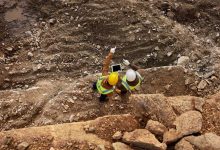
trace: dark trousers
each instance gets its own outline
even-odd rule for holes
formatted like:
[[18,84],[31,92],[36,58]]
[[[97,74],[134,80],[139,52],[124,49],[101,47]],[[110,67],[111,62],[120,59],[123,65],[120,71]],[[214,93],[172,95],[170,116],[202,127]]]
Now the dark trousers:
[[[107,95],[101,94],[101,96],[99,98],[100,102],[104,102],[107,101]],[[97,82],[94,82],[93,85],[93,90],[97,90],[97,85],[96,87]]]
[[122,89],[121,94],[122,95],[128,94],[127,93],[127,91],[123,91]]

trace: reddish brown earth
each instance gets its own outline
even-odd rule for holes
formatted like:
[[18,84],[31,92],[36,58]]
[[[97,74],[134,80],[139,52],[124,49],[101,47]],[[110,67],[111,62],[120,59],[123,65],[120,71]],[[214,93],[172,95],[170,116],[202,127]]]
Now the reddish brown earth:
[[[107,115],[133,114],[143,128],[149,116],[143,118],[136,114],[136,106],[129,101],[129,95],[121,97],[116,94],[107,103],[100,103],[96,92],[92,91],[91,86],[96,79],[102,68],[102,62],[111,47],[117,47],[112,64],[121,63],[123,59],[127,59],[141,68],[140,72],[144,79],[140,90],[132,94],[163,94],[167,96],[195,96],[208,99],[204,105],[202,115],[204,120],[202,134],[211,131],[220,136],[218,95],[214,98],[209,99],[210,95],[217,93],[220,88],[220,11],[220,2],[216,0],[199,0],[195,1],[185,0],[171,0],[167,2],[160,0],[76,0],[50,0],[46,1],[40,0],[14,0],[10,1],[0,0],[0,131],[22,128],[86,121]],[[190,62],[181,67],[176,65],[180,56],[188,56]],[[105,139],[110,137],[114,133],[108,134],[107,129],[102,132],[96,134]],[[38,145],[44,145],[43,139],[39,139]],[[74,141],[80,146],[87,146],[78,141]],[[200,89],[200,83],[205,83],[204,88]],[[88,149],[88,147],[81,147],[77,149]],[[45,139],[50,145],[50,139]],[[66,149],[74,148],[70,145]],[[49,147],[46,142],[44,147]]]

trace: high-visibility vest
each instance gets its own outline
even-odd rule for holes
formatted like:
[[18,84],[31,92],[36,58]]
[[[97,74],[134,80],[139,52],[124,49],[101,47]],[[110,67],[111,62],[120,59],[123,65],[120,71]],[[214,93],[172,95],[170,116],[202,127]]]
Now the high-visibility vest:
[[138,84],[134,86],[130,86],[127,82],[126,74],[122,79],[122,85],[129,91],[131,91],[135,89],[135,87],[136,87],[140,86],[141,82],[141,80],[142,79],[138,78],[139,79]]
[[96,85],[99,93],[105,95],[106,95],[113,92],[114,90],[114,88],[110,89],[107,89],[102,86],[102,81],[107,78],[107,76],[104,76],[100,77],[97,81]]

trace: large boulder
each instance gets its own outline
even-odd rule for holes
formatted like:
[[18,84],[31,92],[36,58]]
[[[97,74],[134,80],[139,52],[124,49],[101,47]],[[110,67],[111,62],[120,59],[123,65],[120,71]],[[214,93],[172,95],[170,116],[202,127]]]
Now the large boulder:
[[203,108],[202,108],[205,102],[205,99],[193,96],[179,96],[175,97],[169,97],[167,100],[172,107],[175,111],[176,113],[181,114],[191,110],[197,110],[201,112],[203,111]]
[[130,96],[131,103],[132,102],[133,102],[135,106],[136,110],[137,113],[146,115],[152,119],[152,120],[156,120],[160,122],[166,126],[167,127],[172,127],[172,124],[176,117],[176,115],[172,108],[169,104],[166,97],[164,95],[160,94],[138,94]]
[[202,116],[200,112],[196,111],[189,111],[185,113],[184,113],[175,119],[174,125],[176,126],[176,129],[172,129],[167,132],[165,132],[163,139],[165,143],[171,143],[176,141],[184,136],[189,135],[191,134],[200,132],[202,128]]
[[162,136],[167,130],[167,129],[164,125],[157,121],[150,120],[147,122],[146,129],[147,129],[152,133],[156,135]]
[[202,127],[202,116],[200,112],[196,111],[189,111],[185,113],[176,118],[175,122],[174,123],[175,127],[176,125],[176,130],[182,134],[183,136],[188,135],[195,133],[197,133],[201,131]]
[[27,128],[11,130],[2,132],[0,132],[0,149],[8,148],[5,149],[14,149],[18,148],[23,149],[27,148],[28,149],[50,149],[51,146],[55,149],[77,149],[81,150],[90,149],[94,149],[98,147],[104,149],[112,149],[112,136],[116,131],[120,131],[129,132],[134,130],[138,128],[138,124],[135,118],[131,115],[114,115],[108,116],[100,117],[94,120],[84,122],[70,123],[55,125],[36,127]]
[[198,149],[201,150],[220,150],[220,136],[215,135],[217,134],[211,133],[207,133],[205,134],[197,137],[193,136],[188,137],[184,138]]
[[193,145],[192,145],[187,141],[184,139],[182,139],[182,140],[178,142],[175,146],[175,150],[194,150]]
[[117,143],[113,143],[112,146],[114,150],[132,150],[129,146],[125,144],[120,142],[115,142]]
[[180,139],[182,138],[182,136],[180,132],[176,131],[176,129],[172,129],[174,128],[170,129],[168,130],[170,131],[165,132],[163,136],[163,142],[169,144],[175,142]]
[[130,144],[134,146],[146,149],[155,150],[165,150],[167,148],[166,144],[162,143],[159,142],[152,133],[145,129],[137,129],[132,132],[125,132],[125,133],[123,137],[123,142]]

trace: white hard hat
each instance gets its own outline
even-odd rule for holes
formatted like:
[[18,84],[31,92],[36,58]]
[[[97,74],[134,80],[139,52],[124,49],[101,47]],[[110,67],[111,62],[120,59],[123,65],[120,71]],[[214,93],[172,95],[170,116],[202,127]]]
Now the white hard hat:
[[134,70],[130,69],[128,71],[127,69],[126,75],[126,79],[130,82],[134,81],[136,78],[136,72]]

